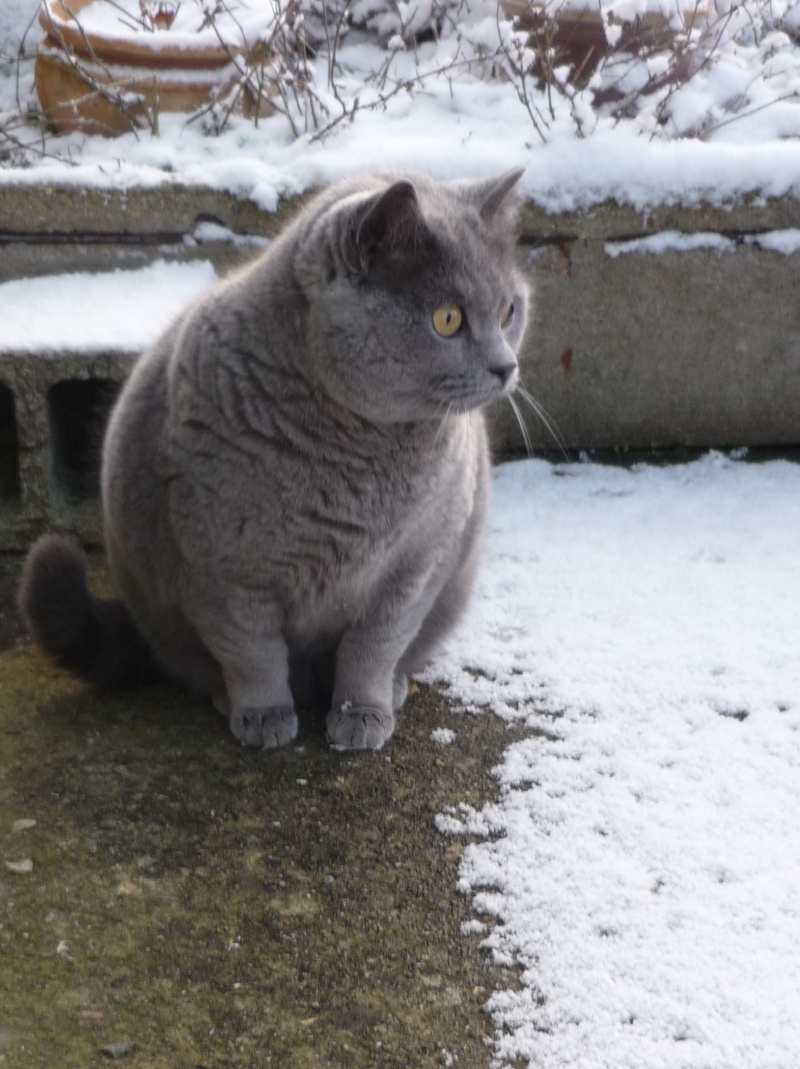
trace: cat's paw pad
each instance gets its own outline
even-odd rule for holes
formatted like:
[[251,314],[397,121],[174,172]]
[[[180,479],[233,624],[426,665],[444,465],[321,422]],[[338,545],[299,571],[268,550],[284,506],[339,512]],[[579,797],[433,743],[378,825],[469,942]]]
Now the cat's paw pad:
[[326,723],[328,740],[334,749],[345,750],[380,750],[393,733],[394,727],[394,717],[391,712],[374,707],[360,706],[353,706],[347,703],[342,707],[329,712]]
[[232,733],[244,745],[268,749],[279,747],[288,744],[296,737],[299,724],[295,711],[289,705],[263,708],[237,708],[232,711],[229,722]]

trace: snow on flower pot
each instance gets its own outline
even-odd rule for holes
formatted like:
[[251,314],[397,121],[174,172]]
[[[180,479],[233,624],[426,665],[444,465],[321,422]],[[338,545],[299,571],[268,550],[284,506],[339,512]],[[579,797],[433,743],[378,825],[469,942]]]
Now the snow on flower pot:
[[43,0],[38,19],[46,35],[39,47],[36,64],[36,89],[46,117],[59,133],[77,130],[92,134],[116,135],[143,125],[155,128],[159,112],[188,112],[221,98],[236,85],[268,19],[263,6],[254,18],[240,18],[248,12],[233,0],[221,15],[212,17],[194,0]]
[[706,10],[698,4],[687,10],[676,7],[670,12],[665,5],[667,0],[620,0],[618,4],[606,3],[593,7],[587,7],[584,0],[500,0],[502,8],[513,20],[518,29],[528,31],[530,44],[537,56],[532,73],[546,81],[549,72],[564,66],[569,68],[569,81],[578,88],[584,88],[602,61],[611,53],[637,55],[670,49],[674,47],[679,34],[689,32]]

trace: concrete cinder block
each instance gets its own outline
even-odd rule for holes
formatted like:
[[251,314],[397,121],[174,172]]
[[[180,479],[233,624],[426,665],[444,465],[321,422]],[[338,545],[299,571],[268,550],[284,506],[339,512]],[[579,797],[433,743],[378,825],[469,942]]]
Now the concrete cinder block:
[[132,363],[132,354],[111,352],[88,355],[84,353],[59,353],[45,359],[31,354],[0,353],[0,550],[24,549],[43,530],[56,530],[72,535],[87,546],[100,542],[97,478],[102,437],[109,408]]
[[[800,443],[800,302],[797,291],[800,251],[786,255],[748,242],[751,237],[800,228],[800,201],[789,199],[759,203],[753,200],[729,208],[663,206],[644,213],[607,203],[585,212],[554,216],[528,204],[521,218],[520,261],[536,292],[533,320],[523,360],[523,384],[549,414],[569,450],[690,446],[791,445]],[[110,402],[135,358],[121,351],[20,353],[4,349],[0,322],[0,549],[22,549],[43,529],[66,531],[88,545],[101,539],[96,480],[102,430]],[[48,191],[0,186],[0,280],[64,272],[140,267],[155,260],[211,259],[220,274],[254,254],[232,240],[194,246],[183,239],[204,222],[214,222],[238,234],[274,235],[303,203],[303,197],[283,203],[275,215],[225,194],[181,187],[114,193],[64,187]],[[631,250],[615,256],[607,250],[665,230],[724,235],[725,247],[651,253]],[[524,441],[508,404],[499,405],[489,414],[498,455],[522,452]],[[532,448],[546,452],[558,448],[554,435],[529,413],[526,420]]]
[[[701,248],[693,251],[631,252],[611,257],[602,238],[583,238],[530,250],[527,256],[536,294],[533,322],[524,359],[523,382],[547,411],[570,449],[787,445],[800,442],[800,251],[789,255],[750,244],[732,242],[726,249]],[[497,436],[504,449],[522,448],[522,438],[509,411],[497,414]],[[557,449],[554,437],[541,422],[526,420],[534,449]]]

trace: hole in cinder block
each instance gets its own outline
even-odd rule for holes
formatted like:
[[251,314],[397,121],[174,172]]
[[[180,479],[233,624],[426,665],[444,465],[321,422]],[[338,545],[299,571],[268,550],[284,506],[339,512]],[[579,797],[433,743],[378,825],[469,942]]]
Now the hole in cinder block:
[[15,400],[11,389],[0,382],[0,501],[8,501],[18,499],[20,492],[19,457],[19,445],[15,413]]
[[110,379],[78,379],[58,382],[48,392],[48,410],[51,434],[52,466],[57,492],[69,501],[77,502],[98,496],[100,491],[100,471],[103,437],[110,411],[120,389],[120,384]]

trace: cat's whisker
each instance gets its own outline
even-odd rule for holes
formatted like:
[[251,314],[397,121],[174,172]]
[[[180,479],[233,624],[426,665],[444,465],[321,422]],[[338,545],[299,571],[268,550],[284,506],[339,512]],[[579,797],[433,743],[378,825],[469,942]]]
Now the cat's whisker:
[[468,462],[471,470],[473,465],[473,447],[472,424],[468,410],[465,404],[462,414],[466,423],[467,433],[467,442]]
[[519,408],[512,395],[508,395],[508,400],[517,421],[522,436],[528,458],[533,455],[531,440],[527,427],[524,422]]
[[[447,403],[447,408],[443,415],[433,443],[432,450],[434,453],[440,441],[443,437],[446,425],[452,413],[453,405],[455,403],[451,402]],[[444,407],[444,402],[440,402],[440,407]]]
[[[515,392],[523,399],[548,431],[558,446],[565,460],[570,461],[571,457],[564,438],[556,423],[546,410],[543,405],[534,398],[527,389],[518,385]],[[520,420],[520,414],[515,405],[517,412],[517,419]]]

